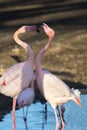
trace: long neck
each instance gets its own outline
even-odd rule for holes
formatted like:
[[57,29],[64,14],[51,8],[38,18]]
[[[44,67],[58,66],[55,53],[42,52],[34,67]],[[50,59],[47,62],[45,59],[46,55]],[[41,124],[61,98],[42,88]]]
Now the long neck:
[[14,39],[18,45],[22,46],[26,51],[28,55],[27,61],[28,60],[29,61],[33,64],[34,59],[34,55],[32,50],[30,46],[28,46],[30,45],[24,42],[25,41],[20,40],[18,36],[19,36],[20,32],[20,30],[19,30],[17,31],[16,31],[14,35]]
[[52,39],[54,38],[49,38],[47,43],[41,50],[38,54],[36,58],[36,69],[37,73],[40,73],[42,69],[41,68],[41,60],[43,56],[43,55],[45,52],[50,46],[52,42]]

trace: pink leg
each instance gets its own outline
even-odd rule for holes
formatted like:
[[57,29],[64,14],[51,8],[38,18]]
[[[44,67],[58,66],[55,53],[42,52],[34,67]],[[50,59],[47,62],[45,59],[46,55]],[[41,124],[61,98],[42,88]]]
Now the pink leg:
[[62,129],[60,130],[64,130],[65,124],[63,120],[63,118],[61,114],[60,113],[60,117],[62,125]]
[[63,109],[62,110],[63,107],[61,105],[61,109],[62,113],[60,111],[58,107],[57,108],[61,122],[61,130],[64,130],[65,123],[64,122],[64,116],[63,118],[64,111],[62,111]]
[[62,130],[64,130],[65,124],[64,116],[65,108],[62,104],[61,109],[61,115],[60,116],[62,124]]
[[12,111],[12,116],[13,126],[13,130],[16,130],[16,126],[15,117],[15,110],[16,104],[16,100],[17,99],[13,98],[13,102]]
[[58,117],[57,116],[56,109],[54,109],[54,112],[56,120],[56,126],[55,130],[58,130],[59,126]]

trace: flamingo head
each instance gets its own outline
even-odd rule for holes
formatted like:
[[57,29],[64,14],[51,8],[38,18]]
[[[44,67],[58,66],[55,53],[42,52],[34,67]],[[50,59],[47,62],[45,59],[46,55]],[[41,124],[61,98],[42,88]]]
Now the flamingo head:
[[25,33],[31,31],[35,31],[40,32],[38,27],[36,26],[23,26],[19,29],[20,33]]
[[42,27],[45,32],[47,36],[53,38],[55,34],[54,30],[47,25],[48,24],[43,23],[41,27]]
[[72,99],[75,103],[81,107],[82,107],[82,105],[80,99],[80,91],[77,89],[72,88],[71,92],[72,90]]

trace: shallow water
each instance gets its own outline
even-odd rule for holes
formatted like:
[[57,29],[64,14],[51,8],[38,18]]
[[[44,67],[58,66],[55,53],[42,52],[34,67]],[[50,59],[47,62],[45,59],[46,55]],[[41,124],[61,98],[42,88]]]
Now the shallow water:
[[[33,104],[29,107],[28,114],[28,118],[27,122],[28,126],[28,130],[55,130],[55,119],[53,110],[51,106],[47,103],[47,116],[45,113],[44,105],[43,105],[39,102]],[[82,107],[81,109],[79,106],[78,106],[73,102],[72,101],[67,103],[68,104],[65,104],[66,109],[64,117],[65,117],[66,124],[65,129],[66,130],[87,130],[87,95],[81,95]],[[7,114],[3,119],[4,120],[0,122],[0,130],[12,130],[12,126],[11,113]],[[21,109],[17,110],[16,111],[16,118],[17,130],[26,130],[25,127],[25,125],[23,119],[23,110]],[[26,107],[25,108],[26,110]]]

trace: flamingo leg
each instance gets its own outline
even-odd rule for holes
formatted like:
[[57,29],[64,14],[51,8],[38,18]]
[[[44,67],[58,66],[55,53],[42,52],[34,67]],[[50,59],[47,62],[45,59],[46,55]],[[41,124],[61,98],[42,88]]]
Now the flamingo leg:
[[61,107],[61,111],[62,115],[61,113],[62,126],[62,130],[64,130],[65,125],[65,121],[64,116],[65,108],[63,104]]
[[28,111],[28,107],[27,105],[26,114],[25,116],[24,107],[23,108],[23,117],[25,124],[26,130],[28,130],[27,123],[27,119],[28,113],[27,115]]
[[62,117],[65,124],[64,114],[65,110],[65,109],[64,105],[62,105],[61,107]]
[[54,112],[56,120],[56,126],[55,130],[58,130],[59,126],[59,124],[57,114],[56,109],[54,107]]
[[16,123],[15,118],[15,114],[16,102],[16,98],[13,98],[13,102],[12,111],[12,116],[13,126],[13,130],[16,130]]
[[60,127],[62,127],[61,130],[64,130],[65,125],[64,114],[65,109],[63,105],[61,107],[61,114],[59,108],[57,107],[58,112],[60,117],[61,123],[62,126]]

